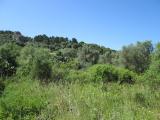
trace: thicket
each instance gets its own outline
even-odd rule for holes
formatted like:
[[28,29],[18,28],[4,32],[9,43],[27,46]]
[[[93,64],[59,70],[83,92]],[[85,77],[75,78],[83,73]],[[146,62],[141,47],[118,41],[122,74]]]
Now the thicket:
[[38,35],[33,38],[24,36],[19,32],[4,31],[0,31],[0,119],[59,119],[106,119],[130,119],[130,117],[134,119],[144,119],[144,115],[146,119],[159,119],[159,102],[160,96],[159,92],[160,78],[160,44],[157,44],[156,48],[154,49],[151,41],[138,42],[124,47],[119,51],[114,50],[93,44],[87,44],[83,42],[80,42],[74,38],[70,39],[62,37],[57,37],[53,36],[49,37],[45,35]]
[[[121,83],[127,82],[132,84],[136,77],[136,73],[140,74],[151,71],[157,72],[159,70],[152,70],[154,65],[156,68],[157,66],[158,58],[154,57],[158,55],[158,47],[153,52],[153,47],[151,41],[137,42],[137,44],[125,46],[123,48],[121,51],[117,51],[94,44],[87,44],[83,42],[78,42],[77,39],[73,38],[70,41],[68,38],[60,37],[49,37],[45,35],[38,35],[33,38],[28,37],[24,36],[19,32],[4,31],[0,31],[0,41],[3,45],[0,46],[0,76],[11,76],[15,74],[22,77],[25,76],[29,77],[33,79],[38,79],[42,81],[73,81],[68,79],[68,78],[77,80],[82,81],[86,81],[82,79],[88,79],[88,81],[101,81],[106,82],[115,81]],[[75,77],[77,73],[77,79]],[[75,75],[72,74],[75,73]],[[86,78],[83,77],[86,76]]]
[[28,76],[34,79],[45,80],[46,80],[47,83],[47,80],[51,79],[52,75],[52,73],[51,58],[49,50],[40,48],[38,48],[30,45],[25,47],[21,50],[20,55],[18,58],[19,60],[19,65],[20,65],[19,69],[17,71],[17,75],[20,76]]
[[16,59],[19,54],[19,52],[20,48],[16,45],[13,43],[9,43],[7,44],[7,43],[1,46],[0,47],[0,76],[3,77],[7,76],[11,76],[16,73],[17,68],[18,66],[17,59]]
[[94,82],[101,82],[105,83],[110,82],[117,82],[121,84],[122,83],[132,83],[134,82],[136,78],[136,74],[131,71],[128,70],[123,68],[117,68],[111,65],[103,64],[99,65],[95,65],[90,68],[89,69],[87,72],[91,73],[91,80]]
[[141,76],[141,80],[145,83],[150,84],[150,86],[154,89],[159,89],[160,91],[159,87],[160,83],[160,44],[159,42],[156,46],[156,47],[152,55],[152,59],[149,69],[144,73],[145,74]]

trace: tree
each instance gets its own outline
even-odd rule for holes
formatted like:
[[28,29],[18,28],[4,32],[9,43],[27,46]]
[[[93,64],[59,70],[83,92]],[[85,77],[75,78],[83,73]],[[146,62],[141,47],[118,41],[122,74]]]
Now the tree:
[[99,56],[99,52],[100,51],[96,50],[90,46],[89,45],[85,45],[79,50],[78,55],[78,60],[82,66],[83,67],[90,65],[96,64],[98,62]]
[[129,69],[138,73],[142,73],[146,70],[147,70],[151,61],[151,57],[150,54],[152,53],[153,49],[153,47],[151,41],[146,41],[142,42],[137,42],[137,44],[135,45],[132,44],[128,46],[124,46],[121,52],[121,62],[125,68]]
[[117,64],[118,56],[118,52],[116,51],[111,50],[107,50],[104,54],[100,55],[98,63],[99,62],[101,64]]
[[[71,60],[72,60],[72,59],[77,57],[77,50],[72,48],[63,48],[65,49],[60,49],[60,53],[62,53],[58,56],[60,57],[64,57],[63,58],[64,61],[61,62],[65,62]],[[57,55],[58,55],[58,54],[57,53]]]
[[32,42],[32,38],[23,36],[20,36],[18,40],[17,39],[16,43],[21,46],[25,46],[28,42]]
[[153,72],[154,76],[159,75],[160,71],[160,43],[158,43],[155,49],[155,50],[152,55],[152,58],[151,61],[152,59],[149,69],[150,72]]
[[8,43],[14,41],[15,41],[13,37],[14,36],[14,32],[10,31],[0,31],[0,45],[2,45],[6,43]]
[[72,38],[71,43],[72,48],[77,49],[79,46],[78,42],[76,38]]
[[35,42],[39,42],[47,44],[49,43],[49,40],[48,35],[47,37],[44,33],[43,35],[38,35],[34,37],[34,40]]
[[160,44],[159,42],[156,46],[155,50],[153,52],[152,56],[151,63],[148,70],[143,74],[145,75],[143,75],[141,80],[148,84],[151,88],[155,89],[159,89],[160,83]]

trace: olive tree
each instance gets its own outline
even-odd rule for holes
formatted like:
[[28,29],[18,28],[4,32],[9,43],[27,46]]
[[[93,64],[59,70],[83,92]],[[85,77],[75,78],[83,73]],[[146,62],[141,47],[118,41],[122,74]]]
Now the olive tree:
[[151,41],[146,41],[142,42],[137,42],[137,44],[135,45],[132,44],[128,46],[124,46],[121,52],[121,62],[125,68],[129,69],[138,73],[142,73],[146,70],[147,70],[151,61],[151,54],[153,50],[153,47]]

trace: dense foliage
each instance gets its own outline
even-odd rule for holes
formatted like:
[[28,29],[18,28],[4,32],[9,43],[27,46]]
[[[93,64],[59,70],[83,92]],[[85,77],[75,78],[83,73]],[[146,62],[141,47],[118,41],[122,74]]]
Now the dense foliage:
[[122,63],[125,67],[126,68],[134,71],[138,73],[142,73],[146,70],[148,69],[150,62],[151,56],[150,56],[153,50],[153,47],[151,41],[147,41],[143,42],[137,42],[137,44],[135,45],[132,44],[128,46],[123,47],[121,54]]
[[106,83],[109,82],[113,82],[126,83],[124,82],[129,83],[133,83],[135,79],[136,75],[132,72],[126,69],[122,68],[118,68],[114,67],[115,66],[100,64],[102,65],[96,65],[91,67],[88,72],[92,74],[90,75],[92,80],[92,81],[96,82],[98,81]]
[[79,41],[75,38],[69,39],[65,37],[61,37],[53,36],[49,37],[44,34],[33,37],[23,36],[20,32],[4,31],[0,31],[0,119],[5,120],[52,120],[56,119],[81,120],[89,120],[93,119],[100,120],[106,119],[125,120],[134,119],[142,120],[140,119],[153,120],[160,119],[159,113],[160,109],[160,91],[159,87],[160,83],[160,44],[157,44],[156,48],[154,49],[151,41],[138,42],[124,47],[118,51],[94,44],[89,44]]
[[16,58],[18,55],[18,46],[14,45],[16,44],[9,43],[7,44],[3,44],[5,45],[0,46],[0,76],[4,77],[5,76],[9,76],[13,75],[16,71],[18,64]]

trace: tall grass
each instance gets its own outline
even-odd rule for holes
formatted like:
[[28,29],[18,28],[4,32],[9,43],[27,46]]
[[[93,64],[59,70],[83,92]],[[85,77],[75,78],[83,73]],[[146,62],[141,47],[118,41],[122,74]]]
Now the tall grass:
[[137,84],[131,86],[129,85],[118,85],[117,83],[103,84],[95,84],[91,83],[82,85],[77,83],[65,85],[60,84],[60,85],[52,83],[48,85],[42,85],[37,82],[39,81],[31,81],[27,80],[29,81],[24,81],[16,83],[10,83],[6,88],[3,94],[0,99],[1,104],[0,105],[0,118],[6,120],[10,119],[17,120],[55,120],[53,119],[60,120],[160,120],[160,92],[151,90],[149,86],[145,85]]

